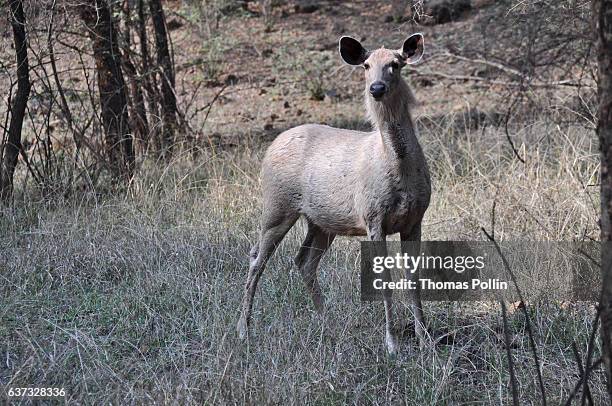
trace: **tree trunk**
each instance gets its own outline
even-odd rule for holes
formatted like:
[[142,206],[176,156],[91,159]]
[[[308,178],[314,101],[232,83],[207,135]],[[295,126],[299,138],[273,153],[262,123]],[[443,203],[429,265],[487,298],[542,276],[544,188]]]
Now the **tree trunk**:
[[[142,79],[143,86],[147,95],[147,105],[149,109],[149,116],[153,118],[160,117],[158,107],[159,95],[157,86],[152,75],[146,25],[146,21],[145,8],[144,4],[145,0],[138,0],[138,33],[140,45],[141,61],[141,68],[140,75]],[[149,130],[149,135],[147,143],[148,148],[153,139],[156,148],[159,152],[161,149],[160,138],[157,124],[153,123]]]
[[11,117],[6,142],[2,149],[2,167],[0,167],[0,198],[6,202],[11,196],[13,188],[13,177],[18,160],[18,156],[21,149],[21,135],[25,111],[30,91],[29,68],[27,50],[28,47],[25,28],[26,21],[22,1],[20,0],[10,0],[10,12],[9,19],[12,27],[17,61],[17,92],[11,107]]
[[149,4],[154,26],[157,57],[158,64],[161,69],[161,93],[162,114],[163,118],[162,123],[162,154],[170,153],[174,140],[175,131],[177,127],[177,110],[176,99],[174,89],[175,83],[173,63],[169,51],[168,38],[164,13],[160,0],[150,0]]
[[600,333],[602,341],[602,355],[605,366],[609,394],[612,399],[612,261],[612,106],[612,0],[593,0],[593,8],[598,46],[598,94],[599,98],[597,132],[600,142],[601,164],[601,208],[602,272],[602,295],[600,303],[601,326]]
[[130,33],[131,15],[130,1],[125,1],[124,6],[124,10],[126,15],[124,48],[122,56],[123,66],[128,78],[130,85],[130,96],[128,99],[131,108],[130,112],[132,119],[136,144],[139,149],[142,154],[146,149],[149,136],[149,126],[147,118],[145,105],[142,88],[143,88],[143,82],[142,77],[138,75],[131,58],[131,37]]
[[117,32],[106,0],[86,0],[79,5],[80,16],[87,26],[92,43],[97,75],[100,99],[102,123],[105,131],[107,156],[119,175],[129,178],[133,170],[134,152],[128,117],[128,105],[125,84],[122,72]]

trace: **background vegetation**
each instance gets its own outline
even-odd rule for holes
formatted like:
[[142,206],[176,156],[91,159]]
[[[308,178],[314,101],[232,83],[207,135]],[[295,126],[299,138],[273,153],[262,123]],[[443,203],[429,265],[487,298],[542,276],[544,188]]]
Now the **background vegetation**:
[[[279,132],[307,121],[367,130],[363,116],[361,71],[343,65],[337,54],[337,37],[350,34],[372,47],[397,47],[410,32],[423,31],[427,51],[423,63],[404,72],[420,103],[415,113],[433,178],[433,197],[422,230],[426,240],[484,240],[483,227],[500,240],[578,240],[599,238],[599,162],[596,126],[595,58],[589,5],[580,2],[436,1],[420,3],[293,1],[78,2],[23,0],[30,86],[17,153],[20,157],[0,210],[0,391],[19,386],[66,387],[68,403],[316,403],[397,403],[414,404],[511,403],[512,395],[502,319],[497,303],[428,303],[425,310],[437,345],[423,353],[406,332],[398,359],[387,358],[380,334],[383,322],[381,305],[359,303],[357,239],[339,238],[321,263],[320,277],[326,298],[326,312],[317,316],[291,263],[305,231],[302,223],[292,230],[270,263],[256,296],[252,338],[247,344],[239,342],[234,333],[247,265],[247,254],[255,238],[260,207],[258,170],[266,146]],[[548,402],[559,405],[575,393],[581,399],[579,363],[589,366],[588,349],[597,357],[601,349],[591,339],[594,303],[535,303],[528,306]],[[510,346],[522,405],[542,401],[528,340],[524,313],[509,309]],[[4,173],[18,79],[15,43],[8,6],[0,30],[1,87]],[[93,34],[101,22],[86,15],[95,6],[108,8],[115,44]],[[592,371],[588,388],[594,404],[606,403],[604,373]],[[123,79],[100,85],[100,72],[115,63]],[[117,91],[124,92],[125,106],[103,102]],[[162,8],[164,34],[155,22],[156,3]],[[408,308],[401,305],[402,320],[411,321]],[[115,113],[104,116],[105,105]]]

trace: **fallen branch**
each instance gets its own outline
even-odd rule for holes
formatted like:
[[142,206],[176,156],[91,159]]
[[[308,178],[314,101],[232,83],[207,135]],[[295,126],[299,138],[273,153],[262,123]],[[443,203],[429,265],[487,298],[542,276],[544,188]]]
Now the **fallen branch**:
[[[419,77],[436,77],[449,80],[458,81],[471,81],[483,83],[490,85],[497,85],[509,87],[516,87],[525,86],[525,82],[515,82],[494,80],[477,76],[467,75],[452,75],[440,72],[432,71],[420,71],[414,68],[409,67],[409,70],[412,75]],[[561,81],[541,82],[534,82],[528,83],[528,87],[541,88],[550,88],[563,86],[568,87],[585,87],[595,89],[595,86],[576,83],[570,80],[559,80]]]

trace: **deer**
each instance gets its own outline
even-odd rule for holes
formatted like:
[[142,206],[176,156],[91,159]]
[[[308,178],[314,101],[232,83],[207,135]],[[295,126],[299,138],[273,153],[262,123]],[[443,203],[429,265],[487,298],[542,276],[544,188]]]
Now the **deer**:
[[[411,112],[416,103],[413,93],[401,74],[402,67],[420,62],[424,51],[424,38],[420,32],[409,36],[398,50],[382,48],[369,51],[356,39],[345,35],[339,39],[339,54],[346,64],[363,69],[365,78],[365,107],[373,132],[363,132],[315,124],[300,125],[278,135],[268,148],[262,162],[261,177],[263,201],[259,238],[249,253],[249,266],[237,329],[239,338],[247,339],[256,287],[269,259],[286,234],[301,216],[306,220],[307,234],[294,260],[317,311],[323,311],[323,298],[317,275],[317,268],[322,257],[337,236],[366,236],[369,240],[378,242],[377,255],[386,255],[386,237],[399,232],[401,241],[420,246],[423,217],[430,203],[431,183],[428,167]],[[385,342],[388,353],[394,356],[399,350],[398,338],[393,326],[392,292],[385,290],[383,294],[385,321]],[[414,330],[422,346],[427,331],[417,282],[417,288],[411,292],[410,306],[415,320]],[[407,279],[418,282],[418,272],[407,272]]]

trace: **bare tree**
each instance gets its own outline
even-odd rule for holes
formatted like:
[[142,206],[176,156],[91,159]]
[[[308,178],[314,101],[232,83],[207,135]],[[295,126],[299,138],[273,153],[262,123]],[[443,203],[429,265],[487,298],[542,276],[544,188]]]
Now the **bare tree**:
[[128,117],[128,103],[124,78],[122,73],[117,31],[113,21],[110,8],[105,0],[88,0],[79,6],[80,15],[88,29],[92,44],[97,74],[101,111],[102,122],[105,133],[107,154],[111,163],[120,174],[127,177],[131,176],[134,160],[134,152]]
[[175,90],[175,79],[173,62],[170,54],[168,37],[164,12],[160,0],[150,0],[149,4],[153,22],[155,34],[155,40],[158,64],[161,69],[161,96],[162,114],[163,118],[162,122],[161,145],[163,154],[170,151],[174,142],[175,131],[177,127],[177,108]]
[[593,12],[598,43],[598,66],[599,70],[598,81],[598,114],[597,133],[599,137],[601,158],[601,225],[602,255],[601,261],[603,286],[600,304],[602,351],[602,356],[605,365],[608,387],[608,393],[612,398],[612,251],[609,246],[612,239],[612,0],[593,0]]
[[8,200],[12,194],[13,186],[13,177],[18,160],[19,152],[22,151],[21,140],[21,135],[24,117],[31,86],[29,76],[29,70],[27,50],[28,46],[25,28],[26,22],[22,0],[10,0],[9,5],[10,11],[9,20],[12,27],[17,61],[17,91],[11,106],[11,118],[6,141],[2,146],[1,152],[2,158],[2,166],[0,166],[0,197],[4,200]]

